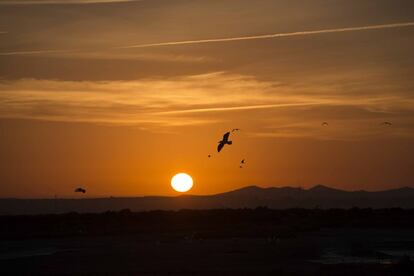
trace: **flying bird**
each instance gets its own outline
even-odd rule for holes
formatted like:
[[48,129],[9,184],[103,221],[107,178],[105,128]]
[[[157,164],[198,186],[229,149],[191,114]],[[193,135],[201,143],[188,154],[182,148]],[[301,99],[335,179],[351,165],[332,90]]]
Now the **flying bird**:
[[240,162],[239,168],[243,168],[243,166],[245,163],[245,159],[242,159]]
[[209,153],[208,158],[211,158],[211,155]]
[[81,193],[85,194],[86,192],[86,190],[82,188],[77,188],[76,190],[75,188],[75,193]]
[[218,142],[219,144],[217,150],[219,152],[221,151],[224,146],[224,145],[229,144],[227,145],[232,145],[232,141],[230,141],[228,140],[230,135],[230,132],[228,132],[224,134],[222,140]]
[[391,126],[393,124],[391,122],[385,121],[386,122],[382,122],[381,125],[387,125]]
[[328,122],[324,122],[320,125],[324,126],[328,126],[329,125]]

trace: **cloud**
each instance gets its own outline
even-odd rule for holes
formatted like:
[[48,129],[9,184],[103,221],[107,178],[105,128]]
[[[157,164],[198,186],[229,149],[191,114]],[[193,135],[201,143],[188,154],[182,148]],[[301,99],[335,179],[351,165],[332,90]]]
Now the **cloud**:
[[215,60],[210,57],[204,56],[200,56],[185,54],[152,53],[131,53],[108,51],[102,51],[90,52],[75,50],[40,50],[38,51],[20,51],[6,52],[0,53],[0,56],[21,56],[32,55],[54,57],[64,58],[71,59],[109,60],[132,61],[155,61],[166,62],[189,63],[200,63],[211,62]]
[[[123,49],[142,48],[169,46],[175,46],[193,44],[216,43],[263,39],[270,39],[287,37],[304,36],[335,33],[350,32],[360,31],[375,30],[395,28],[414,27],[414,22],[402,22],[400,23],[394,23],[377,25],[373,25],[328,29],[304,31],[271,34],[252,36],[248,36],[224,38],[218,38],[198,40],[176,41],[146,44],[138,44],[126,46],[120,46],[96,50],[68,49],[57,49],[35,50],[18,51],[0,52],[0,56],[31,55],[70,55],[76,57],[104,57],[105,53],[112,52],[112,55],[129,58],[123,54],[115,53],[114,51]],[[187,58],[183,55],[175,57],[178,60],[182,60]],[[199,57],[195,57],[194,59],[200,59]],[[138,55],[142,57],[145,55]]]
[[[116,81],[82,82],[47,80],[36,80],[32,79],[0,82],[0,117],[17,118],[25,118],[47,120],[118,124],[131,124],[186,125],[193,124],[210,123],[217,120],[214,118],[198,118],[190,116],[176,116],[172,114],[162,114],[162,111],[180,110],[195,107],[223,106],[248,102],[265,102],[267,97],[263,94],[271,84],[258,81],[249,77],[219,73],[214,73],[163,80],[155,79],[133,81]],[[226,91],[225,95],[221,91]]]
[[[398,94],[391,95],[385,91],[374,96],[370,94],[350,96],[338,86],[333,86],[330,81],[318,83],[298,82],[293,84],[259,80],[253,77],[222,72],[163,79],[147,79],[127,81],[69,81],[25,79],[0,82],[0,118],[17,118],[69,122],[80,122],[101,124],[138,126],[150,130],[167,130],[173,127],[236,123],[247,129],[251,129],[251,135],[263,137],[311,137],[325,139],[349,139],[373,136],[384,130],[377,123],[385,120],[396,121],[391,134],[407,136],[412,135],[412,130],[409,126],[413,123],[414,107],[414,99]],[[329,128],[320,129],[320,121],[329,121]]]
[[0,0],[0,5],[32,5],[53,4],[89,4],[110,3],[131,2],[136,2],[141,0],[13,0],[15,1],[3,0],[5,1]]
[[31,50],[33,51],[27,50],[29,51],[16,51],[6,52],[0,53],[0,56],[4,56],[23,55],[36,55],[41,54],[39,55],[46,54],[56,54],[61,53],[61,54],[73,52],[76,50]]
[[275,104],[253,105],[236,106],[226,107],[216,107],[206,108],[190,109],[180,110],[161,112],[158,114],[176,114],[197,113],[217,112],[236,111],[248,110],[263,109],[281,108],[286,107],[297,107],[317,105],[323,104],[321,102],[315,103],[308,102],[304,102],[302,103],[287,103]]
[[168,46],[172,46],[192,44],[214,43],[223,42],[228,42],[249,40],[266,39],[270,39],[286,37],[303,36],[325,34],[333,33],[350,32],[360,31],[375,30],[393,28],[397,28],[410,27],[414,26],[414,22],[404,22],[400,23],[393,23],[387,24],[373,25],[339,28],[327,29],[304,31],[293,32],[285,33],[279,33],[262,35],[252,36],[233,37],[225,38],[217,38],[197,40],[177,41],[163,42],[159,43],[143,44],[139,44],[121,47],[119,48],[144,48],[151,47]]
[[321,126],[321,121],[313,119],[295,123],[289,122],[282,122],[256,132],[250,132],[249,135],[254,137],[271,138],[316,138],[322,140],[351,141],[364,140],[368,140],[373,138],[394,136],[413,137],[414,135],[413,131],[401,126],[397,126],[393,129],[389,128],[385,128],[378,125],[377,120],[368,119],[361,117],[363,118],[345,119],[335,119],[329,121],[329,126]]

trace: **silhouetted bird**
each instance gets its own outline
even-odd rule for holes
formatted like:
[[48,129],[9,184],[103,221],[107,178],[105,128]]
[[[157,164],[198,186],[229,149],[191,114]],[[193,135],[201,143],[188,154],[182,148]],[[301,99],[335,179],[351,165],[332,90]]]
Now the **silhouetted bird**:
[[245,164],[245,159],[242,159],[241,162],[241,164]]
[[328,122],[324,122],[320,125],[324,126],[328,126],[329,125]]
[[208,158],[211,158],[211,155],[209,153]]
[[391,122],[385,121],[386,122],[382,122],[381,125],[387,125],[391,126],[393,124]]
[[223,139],[217,143],[219,143],[217,150],[219,152],[221,151],[224,146],[224,145],[229,144],[227,145],[232,145],[232,141],[227,140],[229,139],[230,132],[228,132],[223,135]]
[[79,188],[75,189],[76,194],[77,193],[81,193],[85,194],[86,192],[86,190],[82,188]]

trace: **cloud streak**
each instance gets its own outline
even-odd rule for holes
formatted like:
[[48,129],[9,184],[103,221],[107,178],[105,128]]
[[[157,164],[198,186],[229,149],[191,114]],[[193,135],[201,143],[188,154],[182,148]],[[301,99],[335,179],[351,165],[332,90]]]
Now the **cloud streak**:
[[177,114],[198,113],[215,112],[238,111],[244,110],[267,109],[277,108],[290,107],[300,107],[305,106],[320,105],[324,103],[320,102],[316,103],[308,102],[305,102],[301,103],[282,103],[274,104],[252,105],[237,106],[225,107],[202,108],[195,109],[192,109],[178,110],[162,112],[158,113],[159,114],[167,115],[170,114]]
[[0,56],[5,56],[22,55],[27,55],[46,54],[51,54],[68,53],[75,52],[75,50],[30,50],[28,51],[18,51],[6,52],[0,53]]
[[[133,80],[134,81],[71,81],[24,79],[8,81],[0,81],[0,118],[29,119],[62,122],[76,122],[111,125],[140,127],[149,131],[169,131],[181,126],[225,125],[231,122],[239,122],[242,127],[251,129],[250,134],[261,137],[309,137],[332,140],[349,140],[373,137],[385,128],[378,128],[378,123],[387,120],[397,122],[389,135],[412,137],[414,133],[410,127],[413,122],[414,103],[413,99],[397,93],[391,96],[386,92],[375,96],[368,94],[349,97],[343,89],[337,86],[332,86],[330,81],[319,83],[284,83],[260,80],[254,77],[223,72],[214,73],[181,77]],[[321,128],[320,122],[327,119],[333,127]]]
[[[400,23],[396,23],[376,25],[371,25],[355,27],[338,28],[295,32],[269,34],[265,35],[249,36],[222,38],[218,38],[198,40],[176,41],[156,43],[146,44],[138,44],[126,46],[121,46],[104,49],[105,48],[100,49],[99,52],[111,51],[124,49],[157,47],[174,46],[195,44],[218,43],[252,40],[267,39],[301,36],[308,36],[322,34],[337,33],[361,31],[374,30],[410,27],[414,27],[414,22],[404,22]],[[82,53],[86,54],[89,53],[93,54],[97,51],[92,51],[77,49],[64,49],[60,50],[56,49],[48,49],[46,50],[34,50],[20,51],[0,52],[0,56],[29,55],[59,54],[68,54],[73,53],[78,54]]]
[[[161,113],[165,111],[190,109],[195,107],[202,108],[235,105],[256,101],[267,102],[270,97],[261,91],[268,91],[271,87],[270,83],[260,82],[250,77],[220,73],[214,73],[163,80],[118,81],[84,82],[45,80],[35,80],[31,79],[0,82],[0,118],[22,118],[61,121],[121,124],[182,125],[194,125],[214,122],[215,118],[197,118],[178,113]],[[223,90],[228,92],[222,95]]]
[[71,4],[96,4],[115,3],[128,2],[132,2],[141,1],[139,0],[21,0],[9,1],[5,0],[7,1],[0,1],[0,5],[37,5],[58,4],[62,4],[66,5]]
[[[247,111],[245,120],[261,125],[285,123],[297,120],[298,116],[309,123],[309,119],[319,121],[323,117],[329,117],[331,122],[334,118],[349,121],[368,115],[367,119],[395,116],[405,118],[400,114],[411,114],[414,110],[414,102],[401,95],[388,96],[384,95],[364,95],[349,98],[336,87],[325,84],[286,84],[261,80],[248,76],[218,72],[214,73],[166,79],[146,79],[131,81],[66,81],[25,79],[0,82],[0,118],[18,118],[72,122],[83,122],[122,125],[139,125],[151,128],[208,124],[234,120],[241,111]],[[343,111],[346,106],[348,111],[340,112],[332,107],[338,107]],[[294,129],[295,135],[302,135],[301,130]],[[283,135],[292,134],[283,129]],[[277,116],[262,115],[267,114],[277,114]],[[321,125],[312,121],[312,125]],[[394,114],[389,111],[400,111]],[[225,117],[222,112],[227,112]]]
[[361,31],[374,30],[395,28],[412,27],[414,26],[414,22],[404,22],[400,23],[394,23],[388,24],[372,25],[352,27],[338,28],[315,30],[284,33],[279,33],[251,36],[234,37],[226,38],[217,38],[197,40],[177,41],[166,42],[146,44],[139,44],[121,47],[119,48],[146,48],[150,47],[171,46],[194,44],[216,43],[223,42],[229,42],[250,40],[267,39],[281,38],[286,37],[305,36],[334,33],[350,32]]

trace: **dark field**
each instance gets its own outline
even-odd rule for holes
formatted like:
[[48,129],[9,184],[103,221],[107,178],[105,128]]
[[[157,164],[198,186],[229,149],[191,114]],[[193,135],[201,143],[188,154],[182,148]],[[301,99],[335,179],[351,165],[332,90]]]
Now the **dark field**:
[[414,275],[413,259],[414,255],[414,210],[392,209],[333,209],[329,210],[307,209],[272,210],[265,208],[248,209],[157,211],[132,213],[128,210],[98,214],[81,214],[73,213],[58,215],[20,216],[0,216],[0,275],[33,274],[67,274],[86,275],[107,274],[140,275],[144,274],[197,275],[215,275],[219,274],[250,275]]

